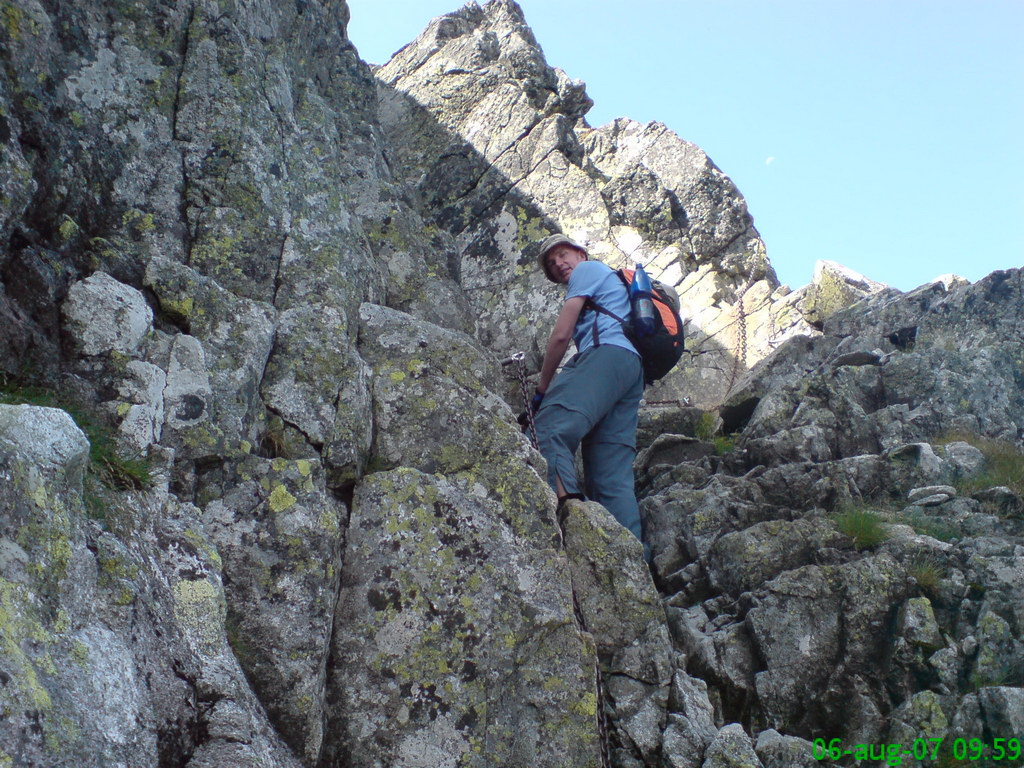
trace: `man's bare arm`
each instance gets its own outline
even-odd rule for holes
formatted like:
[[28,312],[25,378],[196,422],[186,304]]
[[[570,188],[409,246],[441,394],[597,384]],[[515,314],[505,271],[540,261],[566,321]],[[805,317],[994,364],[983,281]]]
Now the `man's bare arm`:
[[579,315],[587,301],[587,297],[579,296],[567,300],[561,310],[549,340],[547,346],[537,390],[542,393],[546,392],[549,385],[572,337],[573,330]]

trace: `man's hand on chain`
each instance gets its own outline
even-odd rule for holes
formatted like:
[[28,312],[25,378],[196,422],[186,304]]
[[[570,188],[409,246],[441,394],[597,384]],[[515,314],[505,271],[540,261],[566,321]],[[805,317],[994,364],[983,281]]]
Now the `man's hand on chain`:
[[517,421],[522,428],[523,432],[529,435],[532,444],[536,448],[538,444],[534,419],[534,415],[539,407],[543,397],[542,393],[535,391],[533,398],[529,398],[525,367],[525,355],[521,350],[505,360],[501,361],[502,366],[515,365],[515,374],[519,381],[526,410],[518,416]]
[[546,394],[535,389],[535,392],[529,404],[530,409],[533,414],[537,413]]

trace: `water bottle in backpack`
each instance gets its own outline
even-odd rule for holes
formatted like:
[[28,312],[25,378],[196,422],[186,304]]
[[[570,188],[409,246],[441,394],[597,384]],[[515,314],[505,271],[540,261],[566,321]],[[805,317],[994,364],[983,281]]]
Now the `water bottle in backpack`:
[[652,285],[649,277],[640,264],[637,263],[630,286],[629,295],[632,312],[633,329],[640,338],[652,335],[656,331],[655,308],[652,297]]

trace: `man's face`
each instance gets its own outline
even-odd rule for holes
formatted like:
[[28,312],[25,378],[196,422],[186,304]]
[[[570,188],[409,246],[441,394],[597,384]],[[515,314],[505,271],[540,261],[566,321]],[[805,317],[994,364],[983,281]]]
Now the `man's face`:
[[567,284],[574,268],[580,263],[586,260],[585,254],[572,246],[562,244],[555,247],[546,255],[545,260],[548,272],[556,283]]

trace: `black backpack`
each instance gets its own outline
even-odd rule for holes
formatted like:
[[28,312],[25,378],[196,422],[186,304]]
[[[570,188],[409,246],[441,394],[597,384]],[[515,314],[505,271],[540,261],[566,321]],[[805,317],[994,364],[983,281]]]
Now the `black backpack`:
[[[674,289],[656,280],[652,280],[653,300],[655,308],[655,332],[647,336],[638,336],[633,327],[632,318],[622,318],[589,299],[583,307],[609,316],[620,322],[627,338],[640,354],[644,375],[645,384],[649,385],[662,378],[676,366],[684,351],[684,332],[685,324],[679,313],[680,302]],[[617,270],[616,274],[623,283],[628,293],[634,275],[634,270]],[[595,347],[599,346],[596,318],[593,333]]]

